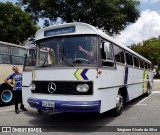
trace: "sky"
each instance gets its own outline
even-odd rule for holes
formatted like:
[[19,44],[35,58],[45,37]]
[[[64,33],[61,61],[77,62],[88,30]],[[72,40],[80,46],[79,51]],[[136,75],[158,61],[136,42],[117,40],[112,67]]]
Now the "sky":
[[[137,43],[142,42],[145,40],[149,39],[153,37],[158,37],[160,34],[160,0],[139,0],[140,2],[140,8],[139,6],[140,12],[140,16],[138,20],[136,22],[129,25],[125,28],[126,29],[119,34],[121,35],[117,35],[116,38],[118,41],[119,42],[127,46]],[[5,2],[9,1],[14,3],[18,0],[0,0],[0,2]],[[42,22],[41,22],[38,24],[42,26]]]
[[158,37],[160,34],[160,0],[140,0],[141,4],[140,5],[140,11],[141,13],[139,19],[133,24],[129,24],[131,25],[127,26],[125,30],[121,32],[121,34],[117,36],[118,41],[125,45],[129,46],[129,45],[137,43],[142,42],[145,40],[149,39],[153,37]]

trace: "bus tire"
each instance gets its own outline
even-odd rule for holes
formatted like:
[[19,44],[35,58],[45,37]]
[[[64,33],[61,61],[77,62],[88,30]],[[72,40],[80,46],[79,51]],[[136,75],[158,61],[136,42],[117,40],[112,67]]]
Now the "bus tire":
[[40,109],[37,109],[38,113],[38,114],[42,115],[43,113],[44,112]]
[[2,87],[0,91],[0,105],[5,106],[12,104],[14,99],[13,91],[11,87],[7,86],[3,87]]
[[149,83],[148,82],[147,91],[145,95],[148,96],[151,94],[151,87]]
[[124,98],[121,92],[119,91],[117,95],[116,102],[116,106],[113,110],[113,115],[117,117],[118,116],[121,114],[124,106]]

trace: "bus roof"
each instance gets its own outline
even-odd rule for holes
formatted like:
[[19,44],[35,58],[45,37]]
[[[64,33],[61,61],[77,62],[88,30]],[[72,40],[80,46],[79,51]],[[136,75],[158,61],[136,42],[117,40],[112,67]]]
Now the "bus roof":
[[35,37],[36,41],[43,39],[45,39],[51,37],[68,35],[72,35],[87,34],[93,34],[98,35],[107,40],[113,43],[129,52],[146,61],[150,63],[151,63],[151,62],[142,56],[132,50],[126,46],[117,42],[115,38],[114,39],[105,33],[101,30],[93,26],[86,23],[76,22],[74,23],[68,23],[56,25],[54,25],[47,27],[41,29],[36,32],[36,36]]

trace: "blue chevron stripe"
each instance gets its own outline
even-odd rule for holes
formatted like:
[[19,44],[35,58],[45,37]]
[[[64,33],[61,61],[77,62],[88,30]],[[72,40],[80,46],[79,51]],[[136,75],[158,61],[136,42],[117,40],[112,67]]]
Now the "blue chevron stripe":
[[88,70],[89,69],[84,69],[81,74],[82,78],[85,80],[89,80],[86,75],[86,74]]

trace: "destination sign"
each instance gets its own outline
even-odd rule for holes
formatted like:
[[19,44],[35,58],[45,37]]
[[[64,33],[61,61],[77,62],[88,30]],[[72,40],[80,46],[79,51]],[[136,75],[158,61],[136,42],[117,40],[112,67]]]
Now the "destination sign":
[[58,35],[63,34],[71,33],[75,32],[75,26],[69,26],[71,27],[67,27],[54,29],[44,31],[44,35],[45,37],[50,36]]

